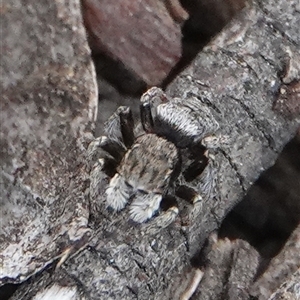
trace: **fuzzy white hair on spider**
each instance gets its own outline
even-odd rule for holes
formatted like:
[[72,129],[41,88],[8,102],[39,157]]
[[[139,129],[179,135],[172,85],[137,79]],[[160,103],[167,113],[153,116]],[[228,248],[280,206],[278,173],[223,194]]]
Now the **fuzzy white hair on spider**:
[[140,110],[143,132],[137,130],[134,124],[132,113],[129,107],[121,106],[109,119],[105,125],[106,136],[99,137],[89,145],[88,155],[89,159],[98,159],[91,174],[91,195],[97,195],[95,189],[99,188],[99,181],[107,180],[108,184],[105,190],[106,205],[116,211],[122,211],[128,204],[130,218],[137,223],[143,223],[150,219],[160,210],[162,201],[166,198],[175,200],[161,213],[160,220],[166,215],[169,224],[174,220],[178,211],[176,204],[178,198],[182,198],[192,204],[200,203],[202,198],[194,183],[201,174],[205,174],[205,180],[212,180],[206,175],[212,172],[203,172],[204,168],[209,168],[208,157],[201,142],[208,137],[218,129],[218,124],[214,119],[209,110],[194,98],[182,102],[178,99],[169,100],[162,90],[158,88],[151,88],[141,98]]

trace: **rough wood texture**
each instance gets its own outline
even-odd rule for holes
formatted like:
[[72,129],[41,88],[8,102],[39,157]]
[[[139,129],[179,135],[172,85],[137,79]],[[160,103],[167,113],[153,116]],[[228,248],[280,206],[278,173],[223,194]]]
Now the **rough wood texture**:
[[[275,293],[283,292],[283,288],[279,287],[285,282],[291,281],[284,285],[290,288],[289,293],[295,292],[295,300],[296,298],[296,292],[298,288],[298,297],[300,297],[300,276],[299,272],[300,268],[300,226],[298,226],[291,236],[282,250],[279,254],[272,259],[267,269],[264,273],[252,286],[250,291],[251,295],[256,297],[260,300],[272,299],[276,296],[270,296]],[[294,279],[295,289],[289,287]],[[277,292],[276,290],[281,290]]]
[[[82,0],[84,18],[89,34],[93,52],[97,54],[98,52],[103,53],[121,62],[129,69],[134,72],[137,77],[142,79],[149,85],[157,85],[162,82],[181,57],[181,30],[179,25],[171,17],[163,1],[155,0],[123,0],[119,1],[101,0]],[[173,1],[168,1],[173,8],[173,14],[179,10],[174,5]]]
[[2,40],[1,81],[1,166],[0,213],[1,217],[0,236],[0,255],[1,259],[0,284],[23,281],[29,276],[42,269],[65,251],[72,245],[80,248],[87,240],[90,231],[87,227],[89,214],[87,197],[85,196],[86,180],[85,164],[83,160],[85,131],[92,127],[97,111],[97,87],[95,83],[95,73],[92,63],[80,12],[79,1],[45,1],[38,2],[32,1],[6,1],[2,4],[1,15]]
[[[218,228],[226,214],[243,196],[262,171],[270,167],[285,144],[291,139],[300,123],[299,116],[290,122],[272,110],[274,89],[280,81],[277,72],[282,69],[281,58],[288,47],[293,52],[298,51],[300,43],[294,23],[299,15],[295,8],[297,3],[270,0],[260,2],[247,10],[240,18],[228,26],[221,36],[204,49],[189,68],[182,73],[168,89],[169,94],[183,99],[193,97],[209,108],[220,125],[220,132],[231,137],[230,146],[216,150],[215,157],[218,167],[218,187],[214,201],[203,202],[203,209],[197,219],[192,219],[189,224],[182,224],[180,218],[168,228],[150,236],[144,230],[146,226],[134,225],[128,221],[127,210],[112,215],[104,209],[90,219],[92,237],[83,251],[67,261],[59,270],[45,271],[23,284],[13,299],[32,299],[36,293],[54,285],[63,287],[62,276],[67,281],[77,295],[90,299],[173,299],[177,288],[169,283],[176,280],[183,281],[186,277],[182,275],[191,267],[190,258],[195,255],[201,268],[201,257],[197,254],[210,232]],[[41,259],[44,263],[62,254],[60,245],[62,232],[66,232],[66,240],[62,240],[63,248],[70,245],[70,240],[81,241],[83,236],[76,237],[76,229],[80,223],[86,229],[88,213],[85,180],[86,172],[82,163],[84,156],[81,142],[87,122],[92,119],[88,113],[92,111],[95,93],[92,76],[80,76],[77,83],[71,86],[82,91],[81,97],[67,97],[58,90],[50,93],[66,75],[59,76],[45,93],[45,98],[40,97],[43,78],[38,72],[38,77],[29,77],[31,84],[25,91],[22,85],[15,93],[15,97],[27,100],[26,104],[32,103],[33,108],[27,111],[21,102],[6,101],[4,125],[3,145],[12,145],[12,156],[7,149],[3,162],[11,191],[21,190],[20,194],[9,193],[2,201],[10,204],[22,197],[25,183],[30,203],[35,203],[34,211],[44,211],[36,207],[41,203],[45,208],[43,216],[54,222],[47,221],[48,228],[41,227],[40,234],[45,239],[50,229],[55,232],[50,234],[56,251],[48,250],[46,260],[41,250],[40,256],[33,257],[31,263],[35,263]],[[237,269],[242,268],[244,276],[239,279],[247,287],[253,276],[255,265],[245,265],[241,257],[250,252],[256,265],[255,251],[244,242],[235,242],[239,251],[224,251],[224,257],[234,255],[237,264],[230,275],[232,281],[227,295],[234,291],[232,300],[237,295],[234,289],[234,280]],[[84,60],[89,67],[78,70],[82,72],[91,72],[89,59],[81,53],[65,61],[69,64]],[[66,2],[59,10],[69,15],[69,8]],[[73,216],[76,205],[79,209],[80,222]],[[20,125],[10,132],[10,121]],[[57,29],[53,34],[55,40],[63,31]],[[53,130],[52,138],[44,138],[48,131]],[[29,119],[31,124],[30,133],[25,126]],[[41,6],[46,8],[49,15],[49,2]],[[26,4],[18,9],[31,9]],[[80,247],[82,243],[75,243],[75,250]],[[202,291],[201,297],[210,298],[209,294],[203,295]],[[7,68],[19,69],[9,64]],[[222,294],[222,284],[217,291]],[[71,103],[67,108],[61,104]],[[211,254],[212,263],[217,263]],[[290,13],[283,16],[282,11]],[[200,291],[196,291],[195,300]],[[72,14],[75,19],[79,14]],[[43,106],[38,106],[43,99]],[[226,258],[219,263],[226,263]],[[62,51],[66,55],[71,53]]]
[[[281,58],[285,55],[287,47],[296,53],[299,48],[296,38],[289,40],[285,38],[280,31],[275,31],[271,21],[264,11],[268,7],[268,3],[259,3],[260,5],[249,8],[208,46],[200,53],[194,63],[169,86],[168,90],[171,95],[184,99],[190,97],[197,97],[202,103],[210,108],[216,119],[221,125],[220,132],[231,137],[234,142],[230,147],[221,150],[216,156],[220,165],[219,202],[210,203],[206,205],[208,221],[212,231],[214,222],[216,227],[234,203],[240,200],[250,186],[258,177],[261,172],[272,165],[284,144],[288,142],[295,133],[299,123],[299,116],[291,122],[272,110],[275,93],[273,88],[281,83],[277,74],[283,68]],[[196,226],[191,231],[193,235],[192,241],[205,235],[201,226]],[[285,28],[285,33],[292,32],[293,28]],[[208,212],[214,210],[214,215]]]
[[211,251],[207,254],[207,261],[205,268],[204,276],[197,291],[193,297],[193,299],[242,299],[249,299],[249,290],[255,277],[259,261],[259,255],[257,251],[246,242],[242,240],[229,241],[228,238],[224,240],[219,240],[213,243]]
[[299,287],[300,279],[300,269],[299,269],[288,279],[272,294],[268,300],[296,300],[300,299],[300,285]]

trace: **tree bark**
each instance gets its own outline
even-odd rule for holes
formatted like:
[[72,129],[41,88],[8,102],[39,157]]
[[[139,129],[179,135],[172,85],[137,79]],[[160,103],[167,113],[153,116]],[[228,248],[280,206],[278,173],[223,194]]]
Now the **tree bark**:
[[10,1],[3,4],[2,9],[1,28],[3,28],[2,43],[3,47],[1,65],[1,86],[3,92],[1,98],[1,210],[1,231],[0,238],[1,260],[0,285],[9,282],[21,282],[40,270],[57,258],[74,242],[84,243],[90,230],[87,226],[89,214],[88,210],[89,204],[85,192],[87,175],[84,162],[85,138],[92,137],[90,132],[97,114],[97,88],[94,68],[91,59],[78,1],[44,1],[40,2],[30,1]]
[[[8,212],[3,228],[12,228],[2,234],[1,254],[5,268],[1,278],[4,282],[21,282],[38,271],[42,271],[20,287],[13,299],[32,299],[38,292],[40,297],[48,291],[52,295],[68,292],[71,299],[172,299],[183,292],[177,290],[185,281],[185,274],[191,269],[191,258],[196,258],[195,266],[206,272],[207,263],[203,263],[202,258],[213,261],[214,251],[203,254],[200,250],[211,232],[219,228],[222,221],[230,209],[243,198],[249,188],[262,172],[272,166],[284,146],[295,134],[300,122],[299,115],[291,120],[274,111],[273,104],[281,80],[278,74],[284,67],[282,58],[288,53],[299,52],[300,38],[297,33],[297,1],[287,3],[273,0],[254,2],[199,54],[191,66],[181,73],[167,89],[167,95],[185,100],[192,97],[208,108],[220,125],[220,134],[231,136],[229,146],[220,147],[214,154],[217,167],[217,187],[214,199],[204,202],[202,211],[187,224],[182,224],[180,218],[166,229],[152,235],[145,231],[146,225],[136,225],[128,221],[127,210],[112,215],[102,208],[98,214],[90,215],[88,192],[88,169],[84,166],[86,142],[91,139],[90,132],[94,122],[96,94],[95,80],[77,1],[58,1],[54,3],[44,0],[44,4],[15,4],[14,9],[26,14],[26,32],[33,28],[37,31],[32,40],[40,50],[47,46],[50,39],[54,45],[50,57],[41,59],[37,52],[27,54],[27,68],[19,70],[6,53],[5,69],[14,71],[4,78],[4,98],[1,119],[1,141],[3,148],[2,162],[4,187],[1,202],[4,213]],[[240,279],[247,288],[253,280],[258,259],[256,251],[241,240],[234,246],[223,245],[226,265],[233,252],[237,270],[242,263],[243,253],[251,253],[249,264],[241,267],[243,275],[249,272],[249,277],[244,276]],[[53,25],[61,24],[62,28],[47,32],[41,20],[51,14]],[[68,254],[70,258],[58,269],[44,270],[54,260]],[[34,57],[38,69],[32,70],[28,57]],[[227,294],[236,297],[235,285],[231,285]],[[27,38],[20,25],[20,42]],[[27,17],[33,13],[39,19],[38,23]],[[201,299],[213,299],[207,294],[201,293]],[[8,247],[15,247],[15,256],[10,255],[12,250]],[[195,299],[200,299],[199,290],[195,293]],[[240,250],[226,252],[229,247]],[[223,295],[222,287],[216,295]],[[6,44],[10,43],[8,30]],[[102,196],[98,203],[105,203]],[[223,288],[227,284],[221,280]]]

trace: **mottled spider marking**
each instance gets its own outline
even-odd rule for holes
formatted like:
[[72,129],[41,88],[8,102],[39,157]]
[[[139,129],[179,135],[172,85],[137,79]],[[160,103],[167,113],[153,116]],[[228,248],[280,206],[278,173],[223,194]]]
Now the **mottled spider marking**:
[[153,87],[141,97],[141,112],[144,128],[146,132],[153,132],[170,140],[179,148],[184,148],[201,142],[202,139],[215,133],[219,129],[219,125],[208,108],[202,105],[198,99],[192,98],[187,99],[183,102],[176,98],[171,101],[167,99],[166,95],[158,88]]
[[[199,192],[199,182],[205,188],[204,195],[208,197],[214,188],[214,181],[211,177],[214,173],[211,159],[206,169],[204,165],[208,159],[203,144],[211,143],[210,133],[215,131],[219,126],[208,109],[194,99],[188,99],[183,103],[177,99],[170,101],[160,88],[152,88],[142,96],[140,108],[141,112],[141,122],[145,132],[135,130],[134,124],[130,108],[126,107],[119,107],[105,125],[106,136],[97,139],[88,147],[91,152],[88,156],[95,158],[99,153],[100,157],[92,172],[91,189],[101,186],[108,181],[108,185],[105,189],[106,206],[118,211],[124,209],[128,204],[130,218],[138,223],[142,223],[153,217],[156,212],[160,210],[162,200],[166,198],[182,198],[195,205],[197,209],[201,208],[202,198]],[[173,205],[153,220],[155,225],[159,227],[165,227],[173,221],[178,213],[178,208]],[[90,195],[97,195],[92,190]],[[101,185],[96,182],[101,179]],[[134,131],[139,132],[136,137]]]
[[[128,183],[137,190],[151,191],[162,193],[164,189],[168,186],[170,179],[172,173],[175,169],[179,159],[179,154],[175,145],[163,138],[159,137],[154,134],[146,134],[136,139],[136,140],[133,146],[126,154],[123,160],[117,170],[121,174],[126,178]],[[151,170],[149,167],[151,164]]]
[[106,191],[107,201],[107,205],[118,211],[124,208],[131,196],[133,201],[130,206],[130,218],[137,222],[143,222],[150,218],[159,208],[162,197],[169,185],[173,174],[179,161],[179,154],[174,144],[164,139],[153,134],[146,134],[137,138],[131,149],[128,150],[117,169],[116,175],[112,178]]

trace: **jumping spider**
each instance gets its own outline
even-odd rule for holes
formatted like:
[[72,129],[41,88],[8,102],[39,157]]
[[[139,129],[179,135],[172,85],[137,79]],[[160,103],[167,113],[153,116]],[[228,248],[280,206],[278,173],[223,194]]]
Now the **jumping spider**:
[[[194,182],[200,181],[195,179],[200,175],[205,177],[207,189],[210,187],[211,173],[207,164],[209,160],[203,145],[211,142],[210,134],[214,133],[218,128],[218,124],[214,119],[209,110],[199,103],[197,99],[188,99],[183,103],[176,99],[169,100],[160,88],[151,88],[141,98],[140,111],[143,130],[134,126],[132,114],[129,107],[121,106],[106,123],[105,128],[107,135],[99,137],[89,145],[88,152],[89,160],[100,157],[91,172],[91,195],[99,195],[99,189],[104,190],[107,206],[116,211],[121,211],[130,200],[130,218],[136,222],[141,223],[151,218],[161,207],[162,200],[169,199],[183,198],[193,204],[203,201]],[[160,217],[166,226],[171,223],[179,212],[173,201]]]

